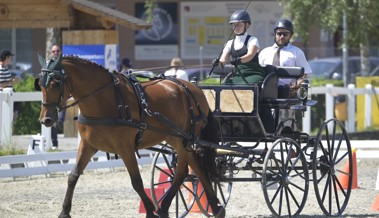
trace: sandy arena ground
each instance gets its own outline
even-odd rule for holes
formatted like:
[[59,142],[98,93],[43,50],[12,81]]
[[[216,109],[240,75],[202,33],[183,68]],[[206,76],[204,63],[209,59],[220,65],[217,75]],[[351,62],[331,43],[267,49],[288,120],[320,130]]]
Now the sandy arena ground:
[[[98,218],[102,217],[111,218],[117,218],[124,217],[129,218],[144,217],[144,214],[139,214],[139,198],[132,188],[128,174],[123,168],[118,168],[113,172],[109,170],[91,171],[86,171],[79,180],[73,200],[73,205],[71,214],[73,218]],[[7,179],[0,179],[0,218],[28,218],[32,217],[41,218],[48,218],[57,217],[60,212],[66,188],[67,180],[67,176],[63,174],[55,174],[46,179],[45,176],[33,176],[32,179],[27,178]],[[370,208],[375,198],[379,193],[375,188],[379,163],[378,159],[363,159],[358,161],[358,183],[359,189],[353,189],[350,199],[349,204],[342,217],[349,218],[356,218],[379,217],[379,211],[371,211]],[[231,198],[227,206],[227,217],[235,218],[239,218],[260,217],[258,218],[272,217],[264,199],[262,191],[259,182],[254,182],[246,183],[233,183],[233,189]],[[300,217],[325,217],[319,207],[313,189],[313,185],[310,183],[310,191],[306,205]],[[141,171],[142,175],[144,179],[145,187],[149,187],[150,175],[150,166],[144,166]],[[206,216],[192,213],[186,217],[204,217]]]

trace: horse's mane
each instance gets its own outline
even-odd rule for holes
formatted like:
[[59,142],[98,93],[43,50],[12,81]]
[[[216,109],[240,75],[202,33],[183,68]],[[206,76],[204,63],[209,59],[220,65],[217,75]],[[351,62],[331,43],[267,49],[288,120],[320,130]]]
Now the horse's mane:
[[71,55],[67,56],[64,56],[61,61],[66,60],[70,62],[78,63],[83,64],[87,64],[95,66],[102,69],[103,70],[109,71],[101,65],[91,61],[90,60],[81,58],[77,56]]

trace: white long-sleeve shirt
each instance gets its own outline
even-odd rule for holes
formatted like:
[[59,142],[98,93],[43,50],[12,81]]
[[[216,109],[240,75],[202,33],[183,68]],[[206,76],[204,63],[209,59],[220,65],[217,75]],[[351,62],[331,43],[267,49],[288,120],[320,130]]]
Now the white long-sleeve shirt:
[[[304,52],[299,48],[289,43],[288,45],[281,48],[280,53],[280,66],[303,67],[304,69],[305,74],[309,74],[313,72],[309,64],[306,59]],[[274,56],[278,48],[278,47],[275,43],[274,45],[263,49],[259,54],[259,63],[262,65],[272,64]],[[288,85],[291,81],[291,79],[279,79],[279,85]]]

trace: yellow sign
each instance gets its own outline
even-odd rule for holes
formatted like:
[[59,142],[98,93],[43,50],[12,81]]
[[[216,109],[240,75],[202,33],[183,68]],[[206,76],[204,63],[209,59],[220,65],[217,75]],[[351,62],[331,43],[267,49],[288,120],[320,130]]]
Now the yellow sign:
[[[363,95],[357,95],[357,103],[356,101],[357,109],[357,130],[360,131],[364,130],[364,125],[365,117],[367,116],[371,117],[372,121],[372,126],[375,127],[379,127],[379,92],[371,96],[372,106],[372,114],[365,114],[365,96]],[[365,88],[366,84],[372,84],[373,88],[378,88],[379,86],[379,77],[377,76],[375,77],[356,77],[356,87],[359,88]]]

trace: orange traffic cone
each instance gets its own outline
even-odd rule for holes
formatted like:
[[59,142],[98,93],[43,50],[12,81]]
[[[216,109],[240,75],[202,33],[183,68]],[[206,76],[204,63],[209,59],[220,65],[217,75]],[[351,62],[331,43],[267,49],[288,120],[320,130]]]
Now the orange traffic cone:
[[379,211],[379,195],[377,195],[375,200],[374,201],[371,206],[371,210],[378,211]]
[[[355,189],[359,188],[358,187],[357,174],[356,153],[356,148],[353,148],[352,151],[352,162],[353,160],[352,167],[352,187],[350,188]],[[344,166],[342,171],[346,173],[341,173],[338,177],[339,182],[340,182],[343,189],[347,189],[348,187],[349,175],[348,177],[349,171],[349,161],[347,161]]]
[[[206,206],[207,208],[208,201],[205,193],[203,193],[203,194],[200,198],[200,203],[202,208],[207,209]],[[200,209],[200,207],[197,202],[194,202],[194,204],[191,209],[190,212],[198,213],[202,213]],[[203,187],[200,181],[197,186],[197,196],[199,196],[201,195],[203,191]],[[189,185],[188,183],[188,187],[193,191],[193,187],[191,182]],[[190,203],[192,200],[192,194],[190,194],[189,201]],[[212,212],[212,211],[210,207],[208,209],[209,214],[210,213]]]
[[[159,188],[154,188],[155,194],[157,198],[158,199],[159,199],[163,196],[164,192],[164,188],[161,188],[157,187]],[[146,210],[144,205],[142,201],[140,200],[139,214],[140,213],[146,213]],[[146,194],[147,194],[150,199],[152,198],[151,195],[150,188],[146,188],[144,189]]]
[[[208,201],[205,193],[203,193],[204,194],[200,197],[200,201],[202,208],[206,209],[206,207],[208,203]],[[196,203],[198,202],[194,202],[194,204],[191,209],[190,212],[197,213],[202,213],[200,209],[200,206]],[[202,194],[203,190],[204,189],[202,183],[199,181],[197,185],[197,191],[196,195],[199,196]],[[194,189],[191,181],[187,185],[192,192],[194,192]],[[191,202],[193,197],[191,193],[188,194],[190,194],[189,199],[188,201]],[[193,170],[189,167],[189,174],[193,174]],[[211,212],[211,208],[209,206],[208,212]]]

